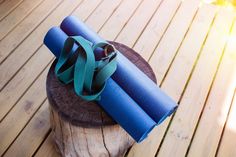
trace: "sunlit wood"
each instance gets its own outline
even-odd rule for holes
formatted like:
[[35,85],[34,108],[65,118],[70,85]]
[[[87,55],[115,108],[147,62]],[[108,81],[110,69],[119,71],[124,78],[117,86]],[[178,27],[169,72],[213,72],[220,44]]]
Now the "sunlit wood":
[[203,2],[208,3],[214,4],[222,6],[232,7],[236,7],[236,0],[203,0]]

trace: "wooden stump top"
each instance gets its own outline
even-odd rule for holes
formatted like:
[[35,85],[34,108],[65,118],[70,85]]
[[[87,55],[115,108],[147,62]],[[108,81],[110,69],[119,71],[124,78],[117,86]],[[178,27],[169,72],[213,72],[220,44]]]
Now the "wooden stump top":
[[[60,82],[56,77],[54,73],[54,68],[56,63],[56,59],[52,65],[48,73],[46,85],[47,94],[50,105],[55,109],[62,118],[68,121],[74,125],[85,127],[97,127],[103,125],[113,125],[117,123],[107,114],[103,110],[96,102],[90,102],[83,100],[78,96],[74,93],[73,83],[66,85]],[[121,52],[132,62],[139,68],[150,78],[156,83],[156,78],[154,73],[148,63],[136,52],[132,49],[122,44],[114,42],[110,42]]]

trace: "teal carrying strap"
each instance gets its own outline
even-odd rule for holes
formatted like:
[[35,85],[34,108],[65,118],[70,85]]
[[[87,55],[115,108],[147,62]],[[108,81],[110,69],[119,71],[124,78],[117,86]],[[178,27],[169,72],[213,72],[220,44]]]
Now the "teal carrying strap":
[[[88,101],[96,100],[100,100],[100,96],[106,84],[106,80],[115,72],[117,66],[116,59],[116,51],[114,47],[107,42],[103,42],[93,45],[87,40],[80,36],[71,36],[73,37],[68,37],[64,44],[64,46],[57,63],[55,69],[55,73],[58,79],[65,84],[73,82],[74,84],[74,89],[77,95],[84,99]],[[94,50],[97,48],[101,48],[104,50],[105,56],[98,61],[95,61]],[[78,45],[78,48],[75,49],[75,45]]]

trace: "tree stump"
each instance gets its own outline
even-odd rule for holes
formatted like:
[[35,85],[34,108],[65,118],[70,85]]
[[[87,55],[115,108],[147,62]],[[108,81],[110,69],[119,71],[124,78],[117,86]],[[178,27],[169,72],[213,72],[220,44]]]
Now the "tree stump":
[[[75,94],[72,84],[65,85],[60,82],[56,77],[54,73],[54,69],[56,62],[55,60],[48,73],[47,80],[47,96],[49,101],[50,107],[50,119],[53,137],[56,145],[57,151],[64,157],[109,157],[117,157],[124,156],[127,151],[132,145],[134,141],[110,116],[106,114],[100,106],[94,102],[88,102],[83,100]],[[155,76],[151,68],[147,62],[137,53],[133,50],[124,45],[114,42],[110,42],[121,52],[155,82],[156,82]]]

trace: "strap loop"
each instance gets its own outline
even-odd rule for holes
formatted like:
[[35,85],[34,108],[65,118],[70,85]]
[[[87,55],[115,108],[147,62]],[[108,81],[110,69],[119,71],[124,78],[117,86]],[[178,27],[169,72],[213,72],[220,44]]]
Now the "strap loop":
[[[64,44],[64,46],[57,63],[55,69],[55,73],[58,79],[65,84],[71,83],[73,81],[74,85],[74,89],[77,95],[84,99],[88,101],[96,100],[100,100],[100,95],[105,87],[106,81],[115,71],[117,66],[116,59],[116,49],[110,44],[106,42],[102,42],[95,45],[93,45],[87,40],[80,36],[71,36],[73,37],[68,37]],[[104,49],[105,56],[99,61],[95,61],[94,50],[99,47]],[[75,45],[78,45],[78,48],[75,49]]]

